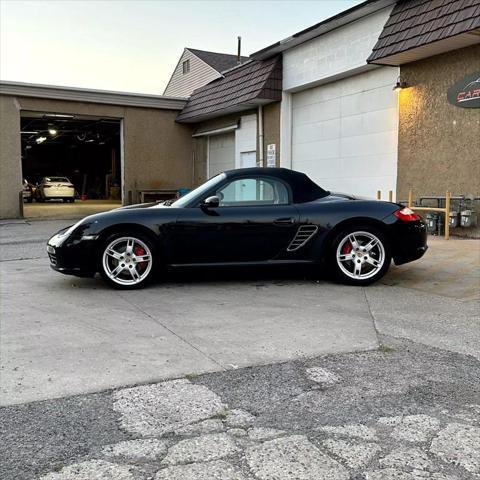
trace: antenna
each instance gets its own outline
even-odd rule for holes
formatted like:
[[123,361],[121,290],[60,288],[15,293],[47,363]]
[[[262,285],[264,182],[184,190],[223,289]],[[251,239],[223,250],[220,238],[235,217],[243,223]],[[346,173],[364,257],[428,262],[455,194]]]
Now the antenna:
[[238,42],[237,47],[237,63],[240,64],[241,62],[241,36],[238,36],[237,38]]

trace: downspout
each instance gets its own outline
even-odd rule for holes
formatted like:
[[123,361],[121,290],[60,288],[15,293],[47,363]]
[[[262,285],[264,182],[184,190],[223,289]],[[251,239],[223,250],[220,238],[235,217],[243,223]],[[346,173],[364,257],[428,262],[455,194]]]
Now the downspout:
[[264,167],[264,141],[263,118],[263,106],[259,104],[258,109],[258,134],[259,156],[258,166]]

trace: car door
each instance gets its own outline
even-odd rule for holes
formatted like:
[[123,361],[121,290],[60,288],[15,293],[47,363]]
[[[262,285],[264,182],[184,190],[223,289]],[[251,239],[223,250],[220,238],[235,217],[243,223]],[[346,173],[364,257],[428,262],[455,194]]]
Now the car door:
[[177,220],[174,253],[175,263],[222,263],[255,262],[272,260],[285,250],[293,238],[298,227],[299,215],[297,208],[291,203],[291,195],[288,185],[277,178],[252,176],[248,177],[234,178],[221,185],[218,189],[210,193],[219,197],[220,201],[217,208],[207,208],[200,206],[182,209]]

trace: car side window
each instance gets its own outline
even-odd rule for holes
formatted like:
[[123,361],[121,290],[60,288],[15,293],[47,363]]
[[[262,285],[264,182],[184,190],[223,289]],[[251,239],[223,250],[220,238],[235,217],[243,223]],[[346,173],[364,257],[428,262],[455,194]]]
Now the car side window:
[[288,190],[284,183],[274,179],[254,178],[243,178],[233,180],[219,189],[216,193],[220,200],[219,206],[234,206],[285,205],[289,203],[289,199]]

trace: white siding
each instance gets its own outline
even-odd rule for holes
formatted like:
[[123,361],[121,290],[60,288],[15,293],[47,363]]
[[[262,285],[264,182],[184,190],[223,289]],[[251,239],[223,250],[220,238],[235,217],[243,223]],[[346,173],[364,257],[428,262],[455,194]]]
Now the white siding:
[[397,68],[383,67],[377,69],[293,94],[291,115],[292,125],[292,168],[306,173],[324,188],[334,191],[373,197],[378,189],[384,192],[396,189],[398,120],[397,107],[398,97],[392,89],[398,74]]
[[207,176],[210,178],[226,170],[229,170],[235,168],[235,132],[231,132],[227,133],[209,136],[208,141],[208,169]]
[[[199,58],[187,49],[185,49],[175,70],[164,92],[164,95],[178,97],[189,97],[194,90],[203,86],[215,79],[221,77],[221,74],[212,67]],[[190,60],[190,71],[183,75],[183,61]]]
[[283,57],[283,87],[286,91],[303,88],[325,80],[332,76],[339,75],[361,68],[367,68],[366,61],[372,50],[390,14],[391,6],[354,22],[332,31],[297,47],[286,51]]

